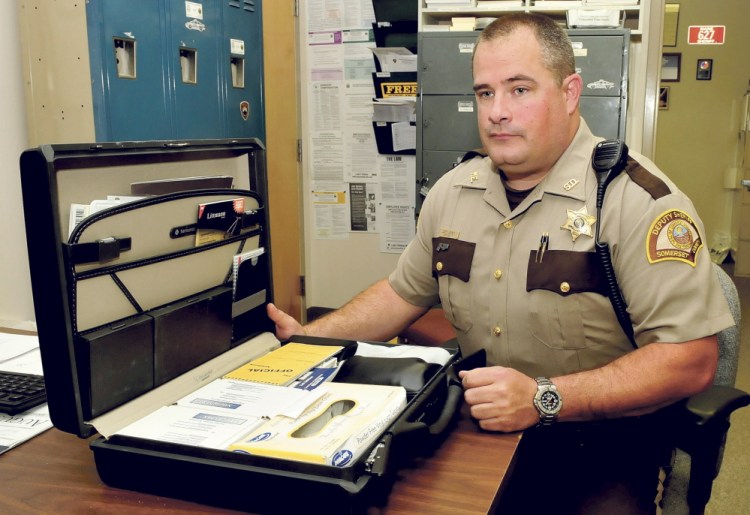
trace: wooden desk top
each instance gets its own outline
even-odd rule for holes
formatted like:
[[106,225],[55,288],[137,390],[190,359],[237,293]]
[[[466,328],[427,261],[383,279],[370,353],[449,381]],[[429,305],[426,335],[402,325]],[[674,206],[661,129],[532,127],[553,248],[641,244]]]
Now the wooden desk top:
[[[99,479],[88,441],[54,428],[0,456],[0,513],[11,513],[15,515],[47,513],[63,514],[180,513],[234,513],[226,510],[175,499],[108,487]],[[503,435],[482,432],[469,419],[464,408],[457,427],[430,458],[418,460],[414,466],[400,470],[385,508],[373,512],[384,514],[477,514],[490,512],[498,496],[520,439],[520,434]]]

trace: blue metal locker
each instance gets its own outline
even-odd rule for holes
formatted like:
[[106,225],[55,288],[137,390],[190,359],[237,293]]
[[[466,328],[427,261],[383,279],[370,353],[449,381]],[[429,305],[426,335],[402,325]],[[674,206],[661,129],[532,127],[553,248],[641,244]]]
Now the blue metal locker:
[[107,141],[177,139],[212,139],[234,137],[255,137],[265,141],[265,118],[263,92],[263,51],[261,0],[87,0],[87,17],[96,141]]
[[136,2],[125,2],[114,0],[87,1],[87,17],[96,139],[100,141],[163,139],[172,132],[171,107],[169,103],[170,94],[165,74],[164,50],[165,46],[162,3],[149,0],[140,0]]
[[222,21],[220,5],[217,1],[205,2],[178,0],[165,0],[168,25],[168,45],[166,53],[168,58],[168,72],[170,80],[171,95],[177,139],[207,139],[224,137],[225,133],[221,87],[221,63]]
[[225,97],[225,113],[227,137],[256,137],[265,142],[265,125],[263,75],[263,60],[262,9],[261,0],[224,0],[223,15],[224,34],[221,46],[221,58],[224,69],[223,86]]

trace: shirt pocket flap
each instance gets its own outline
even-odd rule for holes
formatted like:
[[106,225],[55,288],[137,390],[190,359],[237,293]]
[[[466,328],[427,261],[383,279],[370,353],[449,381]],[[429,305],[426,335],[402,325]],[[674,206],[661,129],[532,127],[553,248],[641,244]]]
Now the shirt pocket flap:
[[450,275],[458,278],[465,282],[468,282],[476,243],[464,241],[452,238],[441,237],[437,237],[432,240],[433,245],[432,252],[432,265],[433,273],[438,276],[443,275]]
[[593,252],[578,252],[562,250],[547,250],[540,261],[537,257],[537,251],[531,250],[529,258],[526,291],[531,291],[541,289],[550,291],[565,296],[576,293],[593,292],[607,296],[607,281],[598,255]]

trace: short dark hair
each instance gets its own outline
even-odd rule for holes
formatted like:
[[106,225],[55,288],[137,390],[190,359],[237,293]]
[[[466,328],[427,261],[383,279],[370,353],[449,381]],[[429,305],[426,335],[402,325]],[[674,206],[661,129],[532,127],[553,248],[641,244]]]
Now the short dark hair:
[[567,77],[575,72],[575,60],[571,43],[564,29],[550,17],[536,13],[512,13],[498,18],[488,25],[480,34],[477,40],[477,46],[482,42],[488,42],[509,36],[521,28],[526,27],[532,30],[540,46],[544,66],[554,74],[559,84]]

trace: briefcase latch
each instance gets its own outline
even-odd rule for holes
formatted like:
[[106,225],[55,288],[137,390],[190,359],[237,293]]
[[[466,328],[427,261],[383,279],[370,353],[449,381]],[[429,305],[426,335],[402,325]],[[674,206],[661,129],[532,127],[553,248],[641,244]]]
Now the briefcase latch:
[[386,473],[388,457],[390,452],[390,446],[393,435],[390,433],[386,433],[378,444],[374,448],[365,462],[365,468],[367,472],[377,476],[382,476]]

